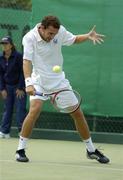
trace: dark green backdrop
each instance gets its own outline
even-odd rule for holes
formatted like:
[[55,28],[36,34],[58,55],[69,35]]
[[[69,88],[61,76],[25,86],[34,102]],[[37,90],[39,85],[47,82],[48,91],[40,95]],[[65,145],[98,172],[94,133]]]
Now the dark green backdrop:
[[[122,51],[123,43],[123,25],[122,21],[123,15],[123,1],[121,0],[83,0],[33,0],[32,26],[33,26],[41,20],[44,15],[52,14],[58,16],[62,23],[67,29],[75,34],[84,33],[88,32],[95,24],[97,27],[97,31],[102,33],[106,35],[105,42],[104,44],[95,46],[90,42],[86,42],[82,44],[78,45],[74,45],[70,47],[63,47],[64,60],[64,69],[66,73],[66,77],[71,81],[72,86],[80,92],[83,97],[83,108],[85,113],[93,115],[116,116],[123,116],[123,49]],[[44,110],[48,111],[52,111],[52,108],[46,104]]]

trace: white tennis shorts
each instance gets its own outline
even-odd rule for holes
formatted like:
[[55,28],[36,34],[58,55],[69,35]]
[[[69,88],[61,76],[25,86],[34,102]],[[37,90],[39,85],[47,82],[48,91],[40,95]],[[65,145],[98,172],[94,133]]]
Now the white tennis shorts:
[[[32,78],[35,90],[42,93],[46,94],[50,94],[51,93],[60,91],[62,89],[68,89],[72,90],[72,88],[68,80],[66,79],[61,80],[59,84],[53,89],[51,90],[47,90],[43,88],[40,82],[40,77],[36,77],[38,78]],[[78,102],[78,101],[76,97],[72,91],[63,91],[65,92],[61,94],[59,93],[55,99],[58,106],[59,107],[64,108],[76,105]],[[34,99],[37,99],[45,101],[49,99],[51,97],[47,96],[42,96],[37,95],[33,96],[30,96],[30,101]],[[52,96],[54,96],[53,94]]]

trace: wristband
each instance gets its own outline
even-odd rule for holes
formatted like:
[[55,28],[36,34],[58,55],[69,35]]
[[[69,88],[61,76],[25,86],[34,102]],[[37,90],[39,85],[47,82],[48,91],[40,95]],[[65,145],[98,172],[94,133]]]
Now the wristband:
[[25,79],[25,83],[26,87],[34,85],[33,84],[31,77],[29,77]]

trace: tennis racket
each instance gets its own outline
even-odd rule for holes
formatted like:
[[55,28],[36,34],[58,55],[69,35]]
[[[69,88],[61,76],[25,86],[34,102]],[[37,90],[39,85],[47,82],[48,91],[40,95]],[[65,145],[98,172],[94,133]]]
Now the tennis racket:
[[46,94],[39,92],[37,92],[36,90],[35,95],[41,96],[45,96],[49,97],[50,100],[56,110],[63,113],[72,113],[74,112],[80,107],[82,100],[81,96],[77,91],[68,89],[64,89],[56,92],[54,92],[50,94]]

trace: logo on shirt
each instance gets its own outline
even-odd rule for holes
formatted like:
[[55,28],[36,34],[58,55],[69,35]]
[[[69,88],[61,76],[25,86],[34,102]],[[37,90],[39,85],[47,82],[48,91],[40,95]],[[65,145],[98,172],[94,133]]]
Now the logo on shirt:
[[57,44],[58,42],[58,40],[57,39],[53,39],[54,44]]

